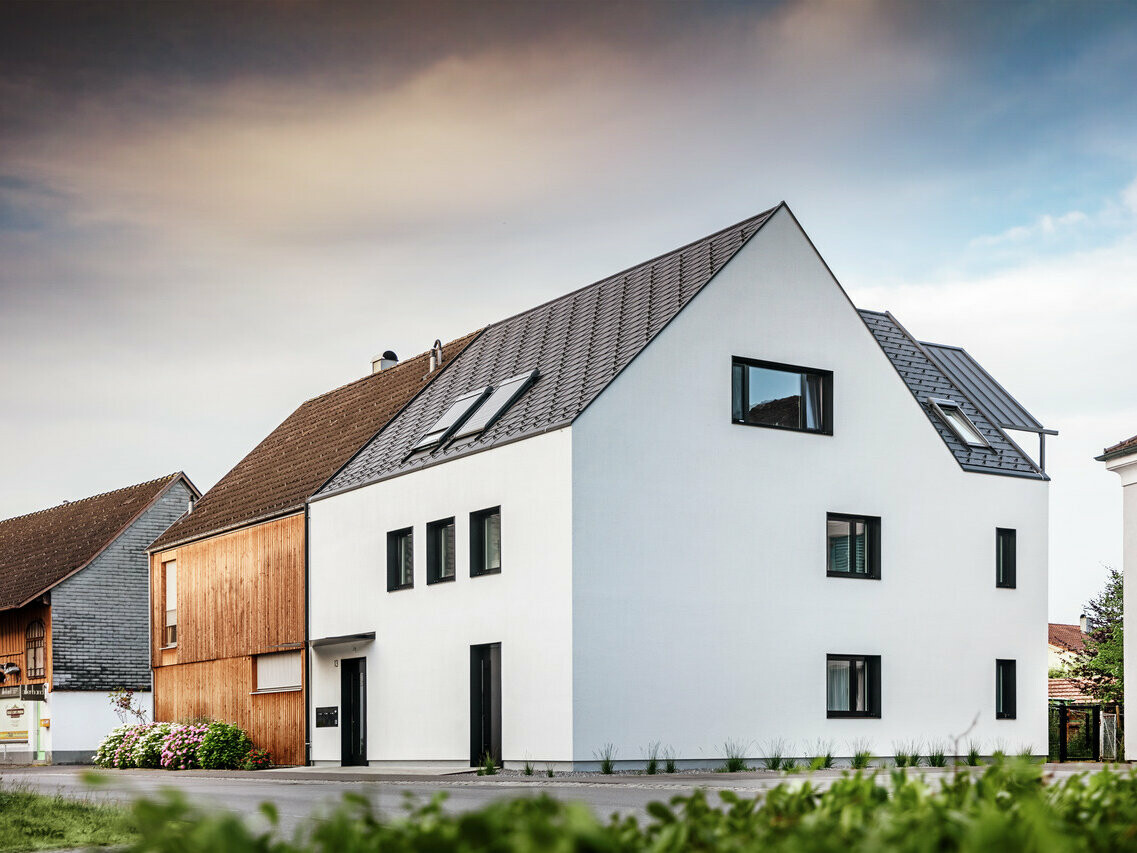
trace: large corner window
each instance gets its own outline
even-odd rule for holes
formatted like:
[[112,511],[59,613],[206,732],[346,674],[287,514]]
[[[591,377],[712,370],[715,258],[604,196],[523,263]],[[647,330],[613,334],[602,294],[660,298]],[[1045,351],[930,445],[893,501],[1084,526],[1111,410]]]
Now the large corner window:
[[1016,661],[1007,659],[997,659],[996,664],[996,682],[995,686],[996,710],[995,715],[997,719],[1015,719],[1017,714]]
[[491,388],[486,386],[456,399],[430,429],[413,447],[412,451],[424,450],[442,443],[450,437],[464,422],[474,410],[491,392]]
[[389,532],[387,536],[387,561],[388,591],[407,589],[413,587],[413,527],[400,530]]
[[475,576],[498,573],[501,571],[501,517],[500,506],[471,514],[470,522],[471,558],[471,576]]
[[30,679],[46,677],[45,658],[45,627],[42,620],[37,619],[28,624],[26,631],[26,677]]
[[831,718],[840,717],[881,717],[880,656],[829,654],[827,658],[827,716]]
[[1000,588],[1016,588],[1017,583],[1016,572],[1016,529],[996,528],[996,586]]
[[427,524],[427,583],[431,584],[455,580],[455,518],[450,518]]
[[164,626],[163,645],[169,647],[177,644],[177,561],[169,561],[163,564],[164,604]]
[[959,403],[950,399],[928,397],[928,402],[936,413],[961,442],[973,448],[991,448],[990,444],[967,415],[963,411]]
[[735,423],[792,430],[832,434],[832,372],[768,362],[754,361],[735,357],[732,363],[732,419]]
[[833,577],[848,577],[872,579],[880,579],[880,519],[876,517],[828,513],[826,522],[827,574]]

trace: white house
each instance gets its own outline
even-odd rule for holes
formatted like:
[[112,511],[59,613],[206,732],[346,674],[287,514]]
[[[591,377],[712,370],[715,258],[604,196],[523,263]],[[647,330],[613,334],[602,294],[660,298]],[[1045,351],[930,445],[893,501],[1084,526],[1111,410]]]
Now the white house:
[[[1126,617],[1137,608],[1134,589],[1134,578],[1137,573],[1137,435],[1105,449],[1096,459],[1105,463],[1107,468],[1120,476],[1123,489],[1123,566],[1124,582],[1123,609]],[[1134,703],[1130,703],[1137,677],[1137,634],[1128,631],[1124,636],[1124,675],[1126,712]],[[1137,760],[1137,738],[1125,738],[1125,761]]]
[[640,765],[653,742],[688,766],[718,765],[731,741],[755,760],[779,743],[796,756],[828,746],[840,757],[862,748],[884,757],[917,742],[925,748],[966,732],[959,748],[1047,751],[1046,648],[1048,477],[1006,433],[1007,428],[1044,432],[962,349],[918,343],[890,314],[856,310],[785,204],[739,224],[489,327],[309,501],[312,756],[315,763],[471,765],[487,753],[511,767],[593,768],[606,750],[625,768]]

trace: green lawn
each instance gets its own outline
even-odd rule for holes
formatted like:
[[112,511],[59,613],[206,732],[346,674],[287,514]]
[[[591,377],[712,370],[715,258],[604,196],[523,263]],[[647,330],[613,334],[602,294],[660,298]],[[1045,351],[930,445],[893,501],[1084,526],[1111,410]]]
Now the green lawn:
[[127,811],[113,806],[67,799],[60,796],[51,796],[0,786],[0,853],[13,853],[17,851],[50,850],[61,848],[128,844],[136,840],[137,834]]

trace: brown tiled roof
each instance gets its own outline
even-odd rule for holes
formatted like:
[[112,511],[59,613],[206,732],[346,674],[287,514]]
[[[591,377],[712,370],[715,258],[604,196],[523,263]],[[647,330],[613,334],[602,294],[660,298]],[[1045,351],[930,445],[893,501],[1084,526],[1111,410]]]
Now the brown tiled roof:
[[1079,625],[1074,625],[1050,623],[1048,627],[1048,641],[1050,645],[1059,646],[1074,652],[1082,651],[1085,647],[1083,634]]
[[1096,458],[1100,460],[1131,451],[1137,451],[1137,435],[1109,447],[1105,448],[1101,456]]
[[[304,402],[197,502],[192,512],[180,519],[151,545],[153,551],[300,509],[311,495],[399,412],[441,370],[429,375],[429,351]],[[474,332],[443,346],[443,367],[447,366],[479,333]]]
[[162,478],[67,503],[26,515],[0,521],[0,609],[19,607],[43,594],[86,565],[108,546],[157,498],[172,484],[185,476],[179,472]]
[[1085,692],[1086,686],[1081,680],[1074,678],[1049,678],[1048,683],[1048,698],[1081,703],[1097,703],[1097,700]]

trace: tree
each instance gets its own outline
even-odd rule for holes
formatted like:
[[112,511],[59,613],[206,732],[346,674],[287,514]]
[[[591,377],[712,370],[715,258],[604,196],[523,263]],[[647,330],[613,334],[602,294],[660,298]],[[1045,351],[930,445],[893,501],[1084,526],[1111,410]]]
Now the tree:
[[1101,701],[1108,703],[1121,702],[1123,697],[1123,574],[1112,567],[1107,567],[1109,574],[1104,588],[1100,594],[1086,605],[1085,613],[1090,619],[1090,629],[1085,637],[1085,649],[1078,654],[1071,668],[1071,676],[1082,680],[1086,692]]

